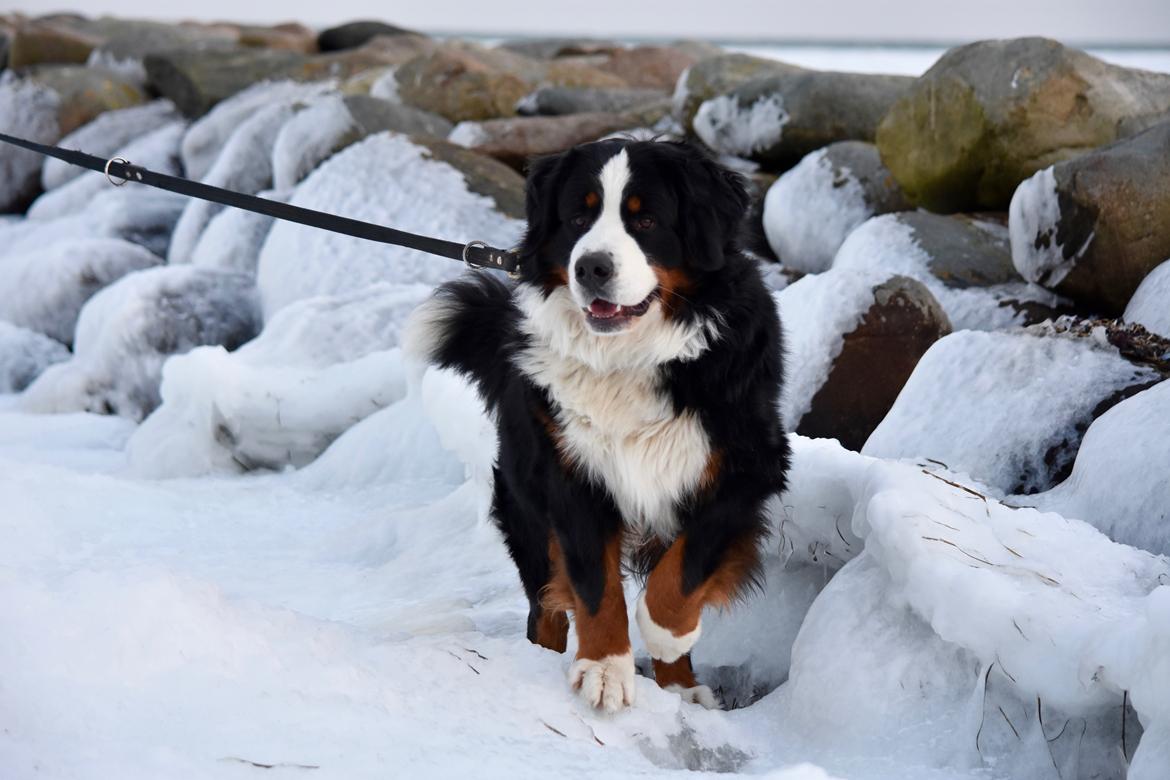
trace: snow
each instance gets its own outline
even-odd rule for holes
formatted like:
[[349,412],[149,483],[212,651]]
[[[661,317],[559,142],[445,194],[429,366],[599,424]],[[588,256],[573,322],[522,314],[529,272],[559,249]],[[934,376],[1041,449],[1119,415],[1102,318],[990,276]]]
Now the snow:
[[235,346],[252,337],[257,329],[256,295],[248,276],[188,267],[163,267],[131,273],[97,293],[82,309],[77,325],[73,359],[49,367],[20,397],[20,407],[31,412],[51,413],[87,411],[121,415],[138,422],[158,405],[161,366],[168,356],[208,343]]
[[62,240],[49,244],[42,249],[0,254],[0,319],[37,331],[65,344],[72,344],[78,316],[86,302],[98,291],[129,273],[161,264],[163,260],[138,245],[116,238]]
[[371,84],[369,95],[396,103],[400,103],[401,99],[398,92],[398,86],[396,72],[397,66],[391,66]]
[[[128,141],[124,146],[116,148],[110,153],[110,157],[120,157],[155,172],[170,175],[181,175],[178,157],[178,146],[187,124],[182,121],[174,121],[158,127]],[[29,219],[50,219],[69,216],[85,210],[94,198],[107,191],[113,186],[104,174],[73,167],[80,175],[60,183],[58,187],[40,196],[30,207],[27,213]]]
[[[59,99],[55,92],[32,82],[20,79],[9,71],[0,73],[0,132],[41,143],[54,143],[61,133],[57,117]],[[0,211],[6,211],[19,204],[20,200],[35,193],[42,157],[32,152],[3,143],[0,147]]]
[[1058,243],[1058,228],[1061,217],[1054,168],[1049,166],[1024,181],[1017,187],[1009,206],[1009,227],[1013,264],[1025,280],[1051,287],[1056,286],[1064,279],[1091,244],[1094,234],[1090,234],[1081,246],[1066,247]]
[[1117,541],[1164,555],[1170,555],[1170,482],[1165,477],[1170,471],[1170,449],[1166,445],[1170,431],[1170,416],[1166,412],[1170,399],[1170,381],[1162,382],[1116,405],[1092,423],[1085,434],[1070,477],[1047,493],[1028,497],[1027,501],[1043,509],[1086,520]]
[[[490,198],[469,191],[462,173],[446,163],[430,158],[426,149],[397,134],[374,134],[331,157],[298,186],[291,201],[294,205],[330,212],[399,229],[460,242],[480,239],[498,246],[512,246],[522,233],[523,223],[500,214]],[[257,278],[266,319],[291,302],[305,298],[357,290],[379,281],[432,284],[457,276],[463,269],[458,263],[395,246],[375,244],[359,239],[283,222],[274,225],[261,251]]]
[[462,121],[454,126],[447,138],[448,142],[467,148],[474,148],[490,140],[488,133],[484,130],[481,122],[475,121]]
[[330,94],[319,97],[285,123],[276,137],[272,152],[273,187],[278,190],[291,190],[324,160],[356,136],[358,128],[341,95]]
[[[282,127],[299,109],[288,103],[275,103],[261,108],[240,124],[230,136],[212,167],[200,181],[206,184],[250,195],[271,187],[273,178],[272,151],[276,138]],[[168,259],[171,264],[189,263],[200,236],[210,220],[226,207],[206,200],[190,199],[172,235]]]
[[866,442],[862,453],[885,458],[930,458],[1003,494],[1032,493],[1051,487],[1051,479],[1071,462],[1082,432],[1092,420],[1096,406],[1132,386],[1155,382],[1160,375],[1156,371],[1128,362],[1112,348],[1084,339],[1016,332],[987,333],[963,330],[940,339],[925,352],[891,409]]
[[[63,137],[57,145],[67,149],[77,150],[106,159],[115,156],[121,156],[139,165],[152,167],[136,157],[127,157],[121,150],[132,141],[164,126],[180,121],[181,117],[171,101],[163,99],[124,109],[111,110],[100,114],[92,121]],[[40,175],[44,190],[52,190],[67,183],[83,173],[84,169],[54,158],[46,158]]]
[[[224,208],[211,218],[201,234],[191,254],[190,261],[193,266],[240,272],[255,276],[260,250],[275,221],[272,217],[236,208]],[[287,202],[292,193],[266,190],[255,194],[265,199]]]
[[769,244],[785,266],[806,273],[822,272],[829,268],[838,249],[852,230],[873,215],[860,182],[846,168],[836,171],[822,148],[805,156],[797,166],[780,176],[769,189],[764,200],[763,227]]
[[1123,316],[1124,321],[1140,324],[1151,332],[1166,338],[1170,338],[1170,258],[1148,274],[1130,299]]
[[405,372],[397,345],[399,329],[409,312],[429,294],[428,287],[379,285],[342,296],[300,300],[277,313],[257,338],[231,353],[218,346],[200,348],[170,359],[163,368],[160,407],[146,420],[130,442],[129,457],[134,472],[149,477],[189,476],[302,466],[310,462],[355,423],[402,398],[406,391]]
[[[922,282],[932,293],[946,312],[955,330],[996,330],[1023,324],[1026,316],[1008,303],[1033,301],[1055,307],[1062,299],[1045,289],[1022,282],[1010,282],[980,287],[950,287],[930,271],[930,256],[918,242],[912,226],[900,221],[897,214],[887,214],[868,219],[848,235],[833,260],[833,269],[881,269],[889,273],[905,275]],[[1003,229],[991,223],[982,223],[982,228],[994,231]]]
[[750,157],[755,153],[775,146],[780,140],[784,127],[790,119],[784,107],[782,96],[778,94],[770,94],[756,100],[746,107],[740,105],[739,99],[734,95],[721,95],[703,102],[700,106],[693,121],[693,130],[705,144],[716,152],[741,157]]
[[10,323],[0,319],[0,394],[14,393],[22,390],[50,365],[68,359],[71,354],[65,345],[42,334]]

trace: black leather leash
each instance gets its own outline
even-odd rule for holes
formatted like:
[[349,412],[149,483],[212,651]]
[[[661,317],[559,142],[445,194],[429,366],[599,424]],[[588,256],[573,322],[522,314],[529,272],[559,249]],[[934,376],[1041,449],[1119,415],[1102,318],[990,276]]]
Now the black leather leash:
[[104,174],[113,186],[120,186],[129,181],[143,184],[175,193],[253,212],[279,219],[372,241],[400,246],[463,262],[470,268],[503,270],[514,276],[519,270],[519,256],[515,251],[496,248],[481,241],[473,241],[466,244],[425,236],[232,191],[183,178],[155,172],[135,165],[121,158],[106,160],[81,152],[38,143],[0,133],[0,140],[36,153]]

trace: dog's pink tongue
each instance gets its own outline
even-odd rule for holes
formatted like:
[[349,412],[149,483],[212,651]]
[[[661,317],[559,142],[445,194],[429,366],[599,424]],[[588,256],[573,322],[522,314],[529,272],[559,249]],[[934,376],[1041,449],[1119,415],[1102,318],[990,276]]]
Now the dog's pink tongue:
[[600,317],[613,317],[621,307],[617,304],[599,299],[595,299],[589,306],[589,311],[593,316]]

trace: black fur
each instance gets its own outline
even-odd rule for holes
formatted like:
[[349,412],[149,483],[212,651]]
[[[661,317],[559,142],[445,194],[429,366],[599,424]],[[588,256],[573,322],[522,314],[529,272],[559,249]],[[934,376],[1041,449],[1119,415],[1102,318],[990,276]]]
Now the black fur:
[[[533,163],[527,189],[528,230],[521,248],[524,283],[542,287],[546,295],[564,281],[571,248],[587,227],[573,224],[587,210],[585,197],[604,162],[625,147],[634,183],[658,227],[636,239],[654,265],[677,271],[690,281],[686,294],[671,303],[671,315],[679,321],[716,318],[722,323],[720,339],[697,360],[666,362],[660,369],[662,386],[678,411],[695,410],[721,462],[714,485],[682,500],[676,512],[688,540],[684,560],[684,587],[689,592],[711,575],[732,546],[758,543],[765,535],[764,501],[784,488],[789,454],[778,411],[782,372],[780,323],[774,305],[753,262],[738,251],[733,242],[748,203],[743,181],[693,147],[680,144],[616,140],[591,144]],[[564,553],[573,588],[589,609],[596,610],[605,584],[602,558],[606,545],[623,527],[618,508],[605,484],[596,484],[576,469],[563,466],[548,428],[556,402],[518,370],[513,358],[526,343],[511,288],[485,273],[444,286],[439,293],[452,307],[433,361],[471,377],[498,422],[499,444],[493,511],[531,603],[530,639],[540,610],[540,594],[549,579],[549,533],[553,531]],[[645,573],[670,540],[653,540],[632,563]]]

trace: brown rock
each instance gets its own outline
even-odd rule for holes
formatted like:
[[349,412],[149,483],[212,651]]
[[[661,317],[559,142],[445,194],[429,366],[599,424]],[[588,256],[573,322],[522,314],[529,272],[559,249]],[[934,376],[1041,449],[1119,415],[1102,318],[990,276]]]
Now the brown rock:
[[515,105],[529,90],[543,69],[538,65],[530,69],[526,63],[504,62],[506,55],[517,60],[524,60],[518,55],[479,48],[468,50],[450,45],[407,61],[396,71],[397,91],[404,102],[442,116],[454,122],[487,119],[514,114]]
[[627,49],[617,49],[610,54],[609,59],[599,66],[600,70],[614,74],[630,87],[669,90],[674,89],[682,72],[698,61],[698,57],[679,48],[662,46],[640,46]]
[[581,113],[554,117],[522,117],[463,123],[457,126],[450,137],[453,142],[500,160],[518,170],[523,170],[531,157],[561,151],[577,144],[595,140],[610,133],[638,125],[628,114],[602,113]]
[[40,20],[15,17],[6,34],[9,42],[8,67],[15,69],[44,64],[82,64],[86,62],[93,49],[102,42],[101,38],[91,33],[51,19]]
[[57,94],[59,101],[57,113],[59,133],[64,135],[87,123],[105,111],[130,107],[145,102],[146,94],[137,86],[125,80],[118,75],[99,68],[90,68],[72,65],[57,66],[39,66],[28,70],[26,74],[29,81],[50,89]]
[[621,48],[622,44],[612,41],[582,38],[545,38],[508,41],[503,43],[498,47],[534,59],[552,60],[556,58],[598,54],[607,55]]

